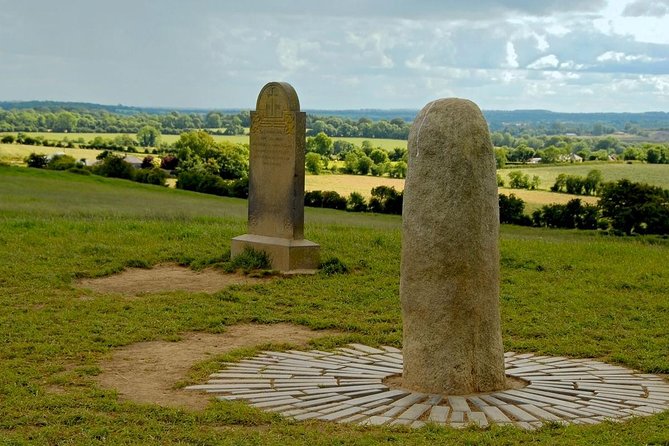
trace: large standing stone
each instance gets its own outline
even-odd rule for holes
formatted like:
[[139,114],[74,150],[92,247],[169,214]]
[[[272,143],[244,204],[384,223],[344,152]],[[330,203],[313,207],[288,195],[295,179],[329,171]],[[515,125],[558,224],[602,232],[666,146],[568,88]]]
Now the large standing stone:
[[403,386],[430,393],[464,394],[497,390],[505,387],[504,356],[501,334],[499,306],[499,250],[498,246],[499,214],[494,153],[486,121],[478,107],[471,101],[459,99],[440,99],[425,106],[416,118],[409,136],[409,162],[404,194],[401,272],[401,297],[404,332],[404,357]]
[[284,272],[317,269],[319,262],[319,245],[304,239],[304,161],[306,114],[300,111],[298,96],[292,86],[282,82],[271,82],[263,87],[258,97],[255,111],[251,111],[249,192],[248,209],[248,234],[232,238],[231,253],[233,258],[248,247],[267,252],[271,259],[273,268]]

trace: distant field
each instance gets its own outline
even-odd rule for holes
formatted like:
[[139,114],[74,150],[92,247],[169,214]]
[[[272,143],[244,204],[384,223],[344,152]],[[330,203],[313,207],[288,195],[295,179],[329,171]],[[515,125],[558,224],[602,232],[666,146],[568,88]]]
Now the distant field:
[[[357,192],[366,197],[370,197],[371,189],[379,185],[392,186],[399,190],[404,190],[404,180],[385,177],[364,176],[356,175],[306,175],[305,182],[305,190],[309,191],[318,190],[326,190],[335,191],[342,195],[347,196],[352,192]],[[554,203],[563,204],[574,198],[578,198],[587,203],[593,204],[597,202],[597,197],[585,197],[539,190],[531,190],[500,188],[499,192],[507,195],[514,194],[526,202],[526,213],[530,213],[541,206]]]
[[[57,141],[62,140],[66,138],[72,141],[82,138],[87,142],[88,142],[98,136],[109,139],[112,139],[120,135],[124,135],[121,133],[66,133],[44,132],[23,132],[26,134],[36,137],[40,136],[46,139]],[[235,135],[231,136],[223,135],[212,135],[215,140],[220,141],[229,141],[235,143],[248,143],[248,135]],[[161,141],[168,143],[173,143],[178,140],[179,135],[161,135]],[[6,134],[11,134],[16,135],[16,132],[9,132],[7,133],[0,133],[0,137]],[[128,134],[134,138],[136,134]]]
[[586,176],[589,171],[596,169],[601,171],[605,181],[614,181],[625,178],[635,182],[643,182],[669,189],[669,165],[648,164],[638,163],[631,164],[621,163],[597,163],[593,164],[585,163],[577,164],[565,164],[541,167],[526,167],[502,169],[498,171],[508,183],[508,174],[512,169],[516,169],[528,174],[531,176],[538,175],[541,181],[540,189],[549,190],[554,183],[557,176],[561,173],[565,173],[573,175]]
[[371,189],[381,185],[392,186],[399,190],[404,190],[404,180],[385,177],[380,177],[356,175],[306,175],[305,180],[305,190],[310,191],[316,190],[331,191],[335,191],[342,195],[347,196],[353,192],[357,192],[369,198]]
[[363,141],[367,140],[371,142],[373,147],[379,147],[385,150],[389,151],[397,147],[407,148],[407,140],[387,139],[377,139],[357,137],[336,137],[332,138],[334,141],[341,140],[348,141],[360,147]]
[[84,149],[73,149],[53,147],[33,146],[28,145],[6,144],[0,144],[0,159],[4,159],[14,163],[22,163],[24,158],[32,153],[45,154],[51,154],[59,152],[63,152],[79,160],[83,158],[93,160],[102,150]]
[[[123,134],[109,133],[65,133],[43,132],[24,132],[27,134],[36,137],[40,136],[46,139],[56,141],[65,139],[74,140],[81,138],[88,142],[98,136],[110,139]],[[333,140],[343,140],[348,141],[358,146],[362,145],[362,141],[367,140],[371,141],[374,147],[380,147],[385,150],[391,150],[397,147],[407,148],[407,140],[383,139],[362,138],[352,137],[334,137]],[[224,141],[247,144],[249,143],[249,136],[248,135],[212,135],[216,141]],[[178,140],[179,135],[161,135],[161,141],[171,144]],[[16,131],[15,132],[0,133],[0,137],[3,135],[10,134],[17,135]],[[129,135],[135,137],[134,133]]]

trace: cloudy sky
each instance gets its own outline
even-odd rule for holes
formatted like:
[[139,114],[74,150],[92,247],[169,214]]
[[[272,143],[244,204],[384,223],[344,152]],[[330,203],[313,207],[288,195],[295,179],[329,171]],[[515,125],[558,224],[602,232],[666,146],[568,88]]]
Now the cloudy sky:
[[669,0],[230,0],[127,0],[103,1],[81,0],[0,0],[0,100],[62,100],[145,106],[220,108],[253,108],[260,88],[271,80],[289,81],[297,90],[303,109],[419,108],[435,98],[456,96],[472,99],[485,109],[516,109],[539,108],[557,111],[669,111]]

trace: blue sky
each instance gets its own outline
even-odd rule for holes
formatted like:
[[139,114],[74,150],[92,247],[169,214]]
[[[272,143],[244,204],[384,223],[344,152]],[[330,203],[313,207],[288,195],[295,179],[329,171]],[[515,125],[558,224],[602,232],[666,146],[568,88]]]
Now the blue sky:
[[303,109],[419,108],[435,98],[456,96],[473,100],[485,109],[542,109],[577,112],[618,111],[669,111],[669,0],[516,0],[498,1],[410,0],[176,1],[117,0],[113,2],[74,0],[50,1],[24,0],[0,0],[0,100],[62,100],[145,106],[220,108],[252,108],[261,86],[273,80],[289,81],[297,90]]

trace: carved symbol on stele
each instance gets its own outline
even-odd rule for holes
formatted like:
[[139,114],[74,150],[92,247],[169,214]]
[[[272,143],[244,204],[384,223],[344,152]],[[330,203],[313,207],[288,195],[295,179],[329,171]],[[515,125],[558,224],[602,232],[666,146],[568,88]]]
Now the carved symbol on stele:
[[284,133],[288,135],[290,134],[294,134],[295,132],[295,119],[293,113],[289,112],[284,112]]
[[258,132],[262,124],[262,117],[260,113],[257,112],[252,114],[251,119],[251,132]]
[[281,116],[281,104],[278,103],[279,96],[276,90],[276,87],[272,86],[268,90],[266,97],[265,111],[267,116],[274,117]]

